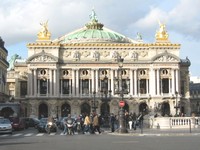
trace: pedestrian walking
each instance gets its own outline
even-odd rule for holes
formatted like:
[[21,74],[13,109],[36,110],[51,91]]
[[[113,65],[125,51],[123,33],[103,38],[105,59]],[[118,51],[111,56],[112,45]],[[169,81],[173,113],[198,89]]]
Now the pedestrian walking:
[[91,123],[90,118],[88,114],[86,114],[84,121],[84,132],[82,133],[90,133],[90,125]]
[[136,130],[137,122],[137,116],[135,112],[134,112],[132,116],[133,122],[133,129]]
[[115,130],[115,117],[113,113],[112,112],[110,118],[111,128],[111,132],[114,132]]
[[133,118],[133,114],[131,112],[128,117],[129,129],[132,130]]
[[98,115],[95,113],[94,112],[93,125],[93,133],[95,133],[95,131],[98,131],[99,134],[101,134],[100,128]]

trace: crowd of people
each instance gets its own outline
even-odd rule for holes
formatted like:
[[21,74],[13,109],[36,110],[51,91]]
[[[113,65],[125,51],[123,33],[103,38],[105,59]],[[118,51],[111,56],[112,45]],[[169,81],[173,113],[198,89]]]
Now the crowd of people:
[[[116,128],[117,130],[119,126],[119,122],[118,115],[114,115],[112,112],[110,115],[105,116],[101,116],[101,114],[96,114],[98,113],[94,112],[90,114],[85,113],[85,114],[78,115],[74,121],[75,123],[76,121],[76,125],[73,129],[73,133],[75,132],[79,132],[83,134],[93,134],[97,133],[101,134],[101,128],[103,127],[110,128],[111,133],[112,132],[115,132]],[[141,112],[139,115],[136,115],[136,113],[128,113],[126,110],[125,112],[125,126],[131,130],[134,129],[135,131],[138,125],[140,128],[141,121],[143,120],[143,116]],[[68,129],[67,122],[70,120],[72,120],[71,115],[72,114],[68,114],[68,116],[64,121],[64,123],[63,134],[67,134]],[[108,126],[105,126],[106,123],[108,123]]]

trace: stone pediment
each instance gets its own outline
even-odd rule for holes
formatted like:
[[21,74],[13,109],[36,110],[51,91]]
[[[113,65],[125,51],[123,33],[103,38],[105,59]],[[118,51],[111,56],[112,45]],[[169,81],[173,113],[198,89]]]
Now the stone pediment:
[[33,62],[39,62],[46,63],[44,62],[49,63],[57,63],[58,62],[58,58],[54,56],[51,54],[47,53],[43,51],[42,52],[34,55],[28,58],[27,61],[28,63]]
[[156,57],[153,57],[152,61],[157,62],[180,62],[180,58],[175,55],[172,54],[167,52],[168,51],[165,52],[160,54],[155,56]]

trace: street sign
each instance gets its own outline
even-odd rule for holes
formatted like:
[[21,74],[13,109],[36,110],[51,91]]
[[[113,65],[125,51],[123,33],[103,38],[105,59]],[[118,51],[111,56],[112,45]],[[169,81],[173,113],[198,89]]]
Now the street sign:
[[121,107],[124,107],[125,105],[125,103],[122,99],[119,103],[120,108]]

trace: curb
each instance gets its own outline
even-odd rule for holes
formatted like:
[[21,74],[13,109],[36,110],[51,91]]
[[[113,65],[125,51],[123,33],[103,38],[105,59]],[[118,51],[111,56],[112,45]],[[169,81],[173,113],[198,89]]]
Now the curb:
[[111,133],[107,132],[107,134],[111,135],[122,136],[141,136],[139,137],[146,136],[200,136],[200,133],[157,133],[155,134],[151,133],[153,134],[149,133],[150,134],[143,133],[145,134],[137,133],[122,133],[124,134],[116,133]]

